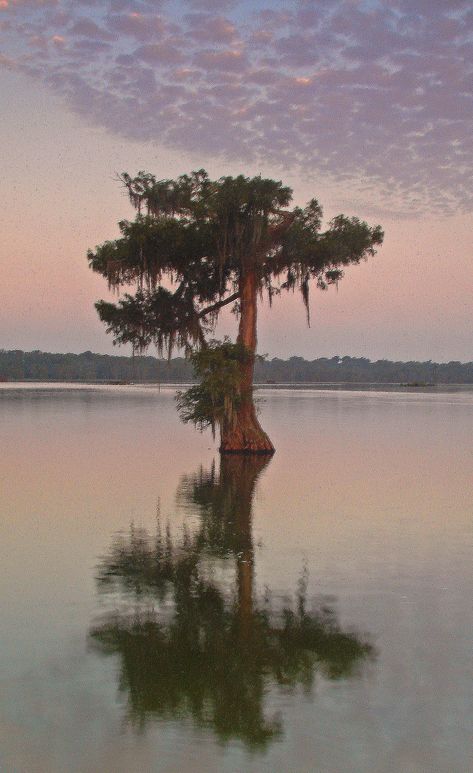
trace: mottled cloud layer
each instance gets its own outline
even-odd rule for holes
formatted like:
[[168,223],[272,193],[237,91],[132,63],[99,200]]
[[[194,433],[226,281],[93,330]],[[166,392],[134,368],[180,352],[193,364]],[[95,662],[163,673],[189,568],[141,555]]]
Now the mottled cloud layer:
[[356,197],[399,212],[468,210],[473,207],[472,180],[473,157],[472,106],[473,60],[473,11],[470,0],[255,0],[182,0],[178,3],[155,0],[0,0],[0,65],[17,69],[44,83],[88,120],[130,140],[153,141],[200,156],[220,155],[231,160],[303,170],[305,175],[332,177],[347,188],[347,200]]

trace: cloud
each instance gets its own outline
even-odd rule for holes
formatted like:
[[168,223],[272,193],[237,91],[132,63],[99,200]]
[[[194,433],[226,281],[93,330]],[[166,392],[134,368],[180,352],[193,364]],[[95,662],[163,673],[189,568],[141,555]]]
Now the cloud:
[[239,0],[186,0],[191,7],[208,11],[212,11],[219,12],[228,10],[234,8],[239,4]]
[[[140,60],[151,65],[158,65],[179,64],[187,60],[181,52],[180,48],[172,42],[164,40],[163,42],[142,46],[134,51],[134,58],[138,61]],[[136,69],[139,73],[139,68]]]
[[143,41],[160,39],[166,31],[167,27],[165,20],[154,13],[152,19],[146,14],[134,12],[115,14],[110,14],[107,18],[106,22],[110,30],[116,33]]
[[189,27],[189,38],[198,44],[212,44],[216,45],[233,43],[238,37],[237,28],[233,23],[224,17],[201,13],[199,14],[191,14],[186,17]]
[[108,40],[113,39],[115,36],[108,31],[98,26],[93,20],[85,18],[78,18],[72,25],[70,29],[70,34],[75,37],[76,36],[82,38],[89,38],[95,40],[99,40],[103,39]]
[[246,4],[208,0],[186,0],[187,13],[178,15],[176,4],[148,0],[58,1],[3,0],[0,11],[4,43],[0,62],[42,80],[87,119],[131,140],[154,140],[198,155],[220,155],[241,163],[260,162],[342,181],[374,206],[400,211],[473,208],[471,123],[473,116],[473,16],[470,3],[463,0],[381,0],[366,2],[350,0],[261,0],[250,16]]
[[60,3],[60,0],[0,0],[0,10],[12,10],[20,8],[39,9],[47,7],[56,6]]
[[193,63],[205,71],[211,73],[215,71],[240,73],[244,75],[248,66],[248,62],[244,54],[238,50],[225,50],[221,51],[206,50],[197,52],[193,59]]

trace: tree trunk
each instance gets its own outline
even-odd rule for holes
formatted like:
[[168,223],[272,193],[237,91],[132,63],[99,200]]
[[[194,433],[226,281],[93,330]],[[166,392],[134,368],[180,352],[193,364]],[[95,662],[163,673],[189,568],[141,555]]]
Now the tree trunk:
[[254,269],[243,270],[240,280],[240,319],[237,343],[244,347],[245,357],[241,365],[240,404],[231,417],[225,417],[221,427],[221,453],[251,454],[273,454],[275,450],[268,436],[261,427],[257,418],[253,397],[253,384],[254,368],[257,339],[257,277]]
[[254,626],[254,553],[252,531],[252,513],[254,493],[258,478],[269,462],[269,456],[252,457],[232,456],[222,458],[220,466],[220,475],[219,484],[224,494],[225,509],[220,513],[232,527],[234,541],[233,546],[233,551],[236,557],[237,571],[238,626],[240,641],[249,644],[251,640]]

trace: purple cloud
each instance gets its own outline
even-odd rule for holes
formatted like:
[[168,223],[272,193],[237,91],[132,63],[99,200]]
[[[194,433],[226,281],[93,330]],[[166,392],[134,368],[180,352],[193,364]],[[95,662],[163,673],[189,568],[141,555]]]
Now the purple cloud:
[[163,42],[150,44],[142,46],[134,51],[134,57],[137,62],[140,60],[150,65],[161,65],[178,64],[187,60],[182,53],[180,47],[168,40],[164,40]]
[[98,26],[95,22],[90,19],[84,18],[78,18],[72,25],[69,31],[73,37],[83,37],[95,40],[109,40],[116,37],[109,32]]
[[244,16],[245,3],[217,0],[187,0],[184,16],[180,5],[149,0],[108,0],[92,3],[88,0],[0,0],[0,21],[4,42],[0,56],[0,66],[14,67],[44,81],[76,111],[110,131],[133,140],[153,140],[200,155],[219,155],[245,164],[250,161],[300,169],[309,174],[342,180],[366,200],[399,212],[420,209],[469,209],[473,206],[471,121],[473,117],[473,15],[469,0],[380,0],[368,3],[351,0],[267,0],[258,4],[258,10]]
[[189,38],[197,44],[207,45],[212,44],[217,46],[221,44],[229,44],[238,40],[238,34],[237,27],[229,20],[224,17],[200,13],[198,14],[190,14],[185,18],[189,26]]
[[233,8],[237,6],[240,0],[187,0],[188,4],[192,7],[196,9],[201,9],[207,11],[216,12],[220,12],[228,10]]

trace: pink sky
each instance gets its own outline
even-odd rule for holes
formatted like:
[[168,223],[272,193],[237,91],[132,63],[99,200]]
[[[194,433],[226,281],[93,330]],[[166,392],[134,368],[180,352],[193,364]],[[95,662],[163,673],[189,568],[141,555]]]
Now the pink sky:
[[[309,358],[339,354],[392,359],[472,360],[471,190],[468,195],[468,174],[471,172],[471,134],[464,127],[471,109],[471,51],[458,32],[472,22],[466,5],[455,0],[449,14],[415,0],[417,17],[403,16],[403,0],[396,2],[399,34],[411,36],[403,49],[394,34],[386,2],[338,2],[344,12],[323,21],[337,41],[351,39],[344,49],[353,58],[343,67],[330,49],[317,61],[304,27],[310,28],[309,8],[321,10],[325,4],[300,2],[228,3],[227,17],[205,7],[206,0],[180,3],[181,10],[195,10],[183,23],[173,3],[163,3],[160,17],[154,10],[152,30],[138,25],[146,0],[96,3],[106,14],[100,18],[86,3],[77,13],[67,0],[54,3],[14,2],[0,8],[0,31],[6,32],[0,51],[3,210],[1,220],[2,301],[0,305],[0,348],[51,351],[121,352],[114,348],[99,322],[92,304],[107,293],[104,281],[87,270],[86,250],[117,234],[116,221],[133,214],[120,187],[113,180],[115,172],[144,169],[164,178],[205,166],[212,176],[239,173],[273,176],[292,186],[297,204],[316,195],[328,218],[342,211],[383,225],[386,243],[371,261],[349,270],[337,290],[312,291],[312,328],[308,329],[299,295],[277,298],[271,311],[263,304],[260,314],[259,349],[273,357],[297,354]],[[184,34],[193,42],[192,64],[200,78],[192,87],[192,99],[170,91],[169,80],[190,67],[188,61],[177,61]],[[111,49],[101,48],[93,27],[99,23],[104,44],[113,43],[113,57],[126,69],[126,46],[132,45],[137,64],[109,101]],[[269,64],[256,63],[254,50],[261,51],[248,32],[248,13],[258,14],[259,32],[272,36],[272,48],[265,51]],[[421,51],[421,30],[424,35],[437,35],[448,47]],[[127,100],[140,93],[135,124],[132,110],[125,121]],[[246,87],[257,77],[272,81],[257,93]],[[146,100],[146,79],[154,72],[160,80]],[[234,115],[230,126],[228,96],[232,92],[241,120]],[[181,104],[182,121],[171,120],[173,100]],[[398,100],[402,109],[386,115],[388,100]],[[397,66],[401,73],[386,92],[385,83]],[[198,101],[204,102],[210,124],[203,124]],[[224,321],[220,332],[231,332],[234,319]],[[283,106],[291,110],[294,142]],[[321,112],[324,100],[331,119],[325,123]],[[408,63],[417,44],[416,67]],[[282,5],[294,15],[282,19]],[[200,129],[192,135],[192,116]],[[386,64],[385,53],[391,47],[391,60]],[[371,89],[376,96],[358,97]]]

